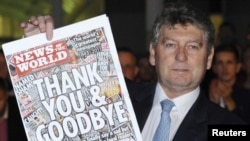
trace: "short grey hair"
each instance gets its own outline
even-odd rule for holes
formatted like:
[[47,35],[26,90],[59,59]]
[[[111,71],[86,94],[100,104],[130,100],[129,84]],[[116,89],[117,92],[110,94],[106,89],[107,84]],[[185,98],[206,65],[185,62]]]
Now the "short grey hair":
[[192,6],[190,4],[181,2],[182,3],[172,3],[166,4],[166,5],[161,14],[156,19],[153,26],[153,30],[151,39],[151,43],[152,43],[154,47],[157,46],[158,40],[164,26],[172,27],[177,24],[185,25],[190,24],[195,26],[203,30],[204,31],[204,35],[207,45],[209,51],[214,44],[215,36],[215,30],[213,25],[208,15]]

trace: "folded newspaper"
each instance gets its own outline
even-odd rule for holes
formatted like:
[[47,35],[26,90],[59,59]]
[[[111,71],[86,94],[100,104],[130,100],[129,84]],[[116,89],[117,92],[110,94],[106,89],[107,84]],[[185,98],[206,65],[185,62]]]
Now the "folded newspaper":
[[45,33],[3,44],[3,49],[9,70],[10,75],[26,134],[29,141],[131,141],[141,141],[141,136],[133,109],[119,62],[115,45],[108,18],[105,14],[73,24],[59,28],[54,30],[54,36],[52,41],[46,40]]

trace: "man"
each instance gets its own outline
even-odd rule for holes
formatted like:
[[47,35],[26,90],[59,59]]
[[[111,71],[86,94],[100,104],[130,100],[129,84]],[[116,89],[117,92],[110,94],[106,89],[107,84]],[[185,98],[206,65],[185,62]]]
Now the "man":
[[[150,63],[155,66],[157,74],[158,82],[155,84],[134,84],[130,81],[127,81],[127,84],[139,126],[142,131],[143,141],[151,141],[153,138],[161,117],[161,109],[160,102],[164,99],[168,99],[174,103],[174,105],[170,114],[171,118],[170,137],[165,140],[182,141],[186,140],[191,141],[204,141],[208,139],[208,125],[213,124],[245,124],[239,118],[210,101],[201,90],[199,86],[204,76],[206,69],[211,68],[214,50],[213,46],[214,40],[214,28],[208,17],[193,7],[183,3],[175,3],[166,5],[166,6],[162,13],[155,22],[153,29],[153,34],[150,46]],[[30,22],[24,22],[20,25],[24,30],[24,35],[28,36],[45,31],[48,39],[52,39],[53,21],[50,16],[40,16],[38,17],[31,17]]]
[[136,80],[139,70],[139,68],[137,64],[137,59],[135,54],[130,48],[126,47],[121,47],[117,49],[118,55],[122,70],[124,77],[133,81],[137,81]]
[[241,63],[240,54],[237,48],[238,47],[233,44],[224,44],[226,45],[221,45],[217,47],[216,47],[212,69],[216,76],[211,82],[209,88],[209,96],[212,101],[217,104],[231,112],[235,113],[245,120],[246,122],[250,123],[250,103],[249,105],[250,97],[249,92],[244,88],[238,84],[237,83],[237,76],[241,69]]
[[242,63],[243,71],[242,71],[244,75],[242,76],[244,76],[244,80],[243,81],[242,86],[250,91],[250,60],[249,62],[250,58],[250,46],[248,46],[244,48],[243,51],[243,56],[242,56],[243,58]]

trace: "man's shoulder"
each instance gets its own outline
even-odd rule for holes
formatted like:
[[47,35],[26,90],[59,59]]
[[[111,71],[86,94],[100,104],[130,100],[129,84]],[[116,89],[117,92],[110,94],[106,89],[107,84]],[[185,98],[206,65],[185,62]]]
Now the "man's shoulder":
[[145,98],[146,98],[154,96],[155,89],[156,85],[156,82],[134,82],[130,80],[126,79],[125,79],[127,87],[129,94],[132,99],[143,100]]

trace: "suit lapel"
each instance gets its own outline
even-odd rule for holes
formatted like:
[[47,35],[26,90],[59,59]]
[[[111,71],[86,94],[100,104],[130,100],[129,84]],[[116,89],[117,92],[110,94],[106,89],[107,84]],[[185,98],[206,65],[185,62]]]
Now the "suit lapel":
[[173,141],[180,141],[187,140],[198,141],[203,140],[207,138],[207,134],[205,134],[207,129],[207,106],[207,99],[204,94],[205,93],[200,93],[199,97],[197,99],[194,104],[191,108],[182,122],[174,137]]
[[155,87],[156,87],[156,83],[150,84],[146,83],[148,84],[139,85],[135,86],[133,90],[129,92],[131,96],[130,96],[132,101],[135,112],[140,129],[142,131],[143,128],[149,114],[152,107],[154,97]]

